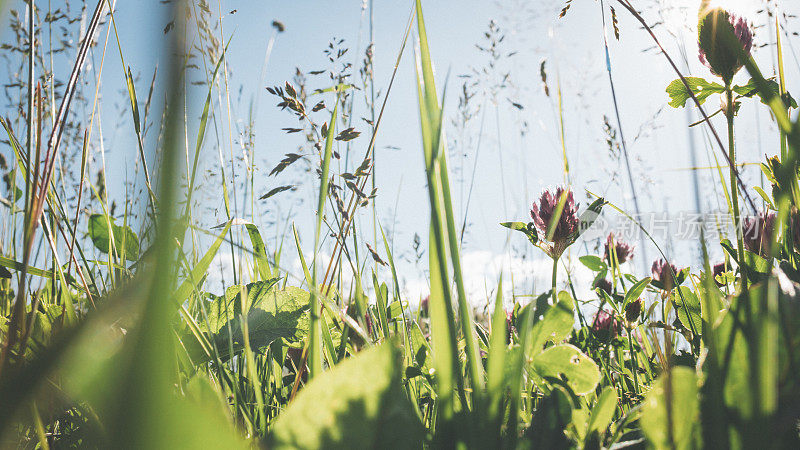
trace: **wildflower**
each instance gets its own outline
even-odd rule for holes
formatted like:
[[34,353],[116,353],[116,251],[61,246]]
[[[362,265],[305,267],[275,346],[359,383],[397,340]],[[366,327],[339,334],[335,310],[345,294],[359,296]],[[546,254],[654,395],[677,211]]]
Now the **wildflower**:
[[[710,69],[713,74],[722,78],[725,83],[729,85],[735,74],[741,69],[753,46],[753,32],[750,25],[745,19],[720,8],[708,10],[701,8],[698,30],[699,60]],[[741,49],[731,48],[731,43],[727,42],[725,33],[731,33],[738,39]],[[742,48],[744,53],[739,53]]]
[[[576,205],[572,191],[567,187],[558,187],[554,193],[546,189],[542,194],[538,205],[534,203],[531,210],[533,222],[539,233],[552,243],[545,251],[556,260],[571,243],[572,237],[578,230],[579,222]],[[559,215],[559,205],[564,195],[564,202]],[[548,231],[551,226],[552,221],[552,235],[548,235]]]
[[601,309],[596,314],[593,320],[592,326],[592,330],[599,339],[606,341],[613,339],[619,334],[620,327],[620,323],[613,315]]
[[598,288],[604,291],[609,294],[611,294],[613,289],[611,282],[604,278],[600,278],[594,282],[593,288],[598,289]]
[[637,321],[641,314],[642,310],[642,303],[641,299],[637,299],[629,303],[625,308],[625,317],[628,322],[633,323]]
[[420,301],[419,308],[419,313],[420,317],[429,317],[429,303],[430,297],[429,295]]
[[653,264],[651,268],[652,278],[663,286],[663,289],[668,292],[672,290],[675,286],[675,279],[673,274],[677,275],[679,271],[674,265],[668,263],[663,259],[658,259]]
[[633,246],[618,240],[614,237],[613,233],[610,233],[607,238],[604,249],[604,259],[611,261],[611,255],[610,251],[613,247],[618,264],[622,264],[629,260],[633,257]]
[[744,230],[743,234],[744,248],[765,258],[770,255],[772,240],[774,233],[776,213],[766,213],[766,212],[754,217],[745,218],[743,226]]

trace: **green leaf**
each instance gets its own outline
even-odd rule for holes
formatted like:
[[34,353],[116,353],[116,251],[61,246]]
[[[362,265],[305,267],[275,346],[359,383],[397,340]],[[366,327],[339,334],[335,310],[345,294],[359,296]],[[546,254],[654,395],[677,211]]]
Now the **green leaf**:
[[772,209],[776,209],[772,201],[765,191],[760,187],[758,186],[754,186],[754,190],[756,190],[756,191],[765,203]]
[[245,223],[245,227],[251,240],[256,267],[262,281],[266,281],[272,277],[271,266],[266,253],[266,247],[257,226],[251,223]]
[[379,448],[389,446],[393,448],[422,448],[422,428],[406,396],[401,383],[400,357],[392,344],[384,344],[365,351],[345,360],[330,370],[319,375],[299,393],[295,400],[278,417],[272,429],[270,449],[336,449]]
[[549,307],[543,314],[537,307],[536,315],[542,315],[541,321],[534,318],[535,322],[531,331],[530,344],[530,354],[534,355],[540,352],[542,348],[547,341],[557,342],[567,337],[572,329],[574,321],[574,302],[570,294],[565,291],[561,291],[558,295],[558,304]]
[[[647,394],[642,405],[641,427],[648,441],[656,448],[692,448],[692,428],[697,422],[699,405],[697,379],[694,369],[677,366],[672,368],[668,377],[666,373],[655,381],[652,388]],[[669,386],[669,395],[666,394]]]
[[588,423],[587,434],[590,434],[595,431],[602,432],[608,427],[612,420],[617,407],[618,396],[616,391],[613,387],[607,386],[602,392],[598,398],[591,412],[591,416]]
[[600,272],[608,268],[607,264],[599,257],[594,255],[586,255],[579,258],[580,262],[585,266],[591,270],[595,272]]
[[[762,103],[769,106],[769,99],[767,99],[762,91],[760,91],[757,83],[754,79],[750,79],[746,85],[740,86],[733,86],[732,89],[735,93],[744,97],[749,97],[758,96]],[[768,89],[772,94],[774,96],[780,97],[780,87],[776,81],[768,78],[763,88]],[[783,100],[787,107],[793,108],[797,108],[798,106],[794,98],[787,92],[786,96]]]
[[671,298],[677,314],[680,321],[686,329],[693,330],[698,335],[702,329],[701,308],[700,299],[687,287],[680,287],[680,295],[677,290],[673,291]]
[[[288,345],[297,345],[309,332],[309,293],[297,287],[288,287],[284,289],[275,289],[276,279],[266,281],[253,283],[243,286],[234,286],[227,289],[224,297],[219,297],[206,307],[208,318],[208,324],[201,324],[201,329],[210,334],[216,344],[222,358],[230,357],[228,341],[232,341],[234,354],[244,348],[243,326],[241,312],[241,291],[246,290],[250,308],[247,315],[250,347],[256,350],[266,348],[273,342],[280,339]],[[341,334],[332,329],[331,333],[337,342],[341,340]]]
[[623,307],[634,301],[639,298],[642,293],[650,282],[651,278],[648,277],[640,280],[631,287],[627,292],[625,296],[624,303]]
[[[551,449],[564,449],[572,447],[571,442],[565,434],[565,429],[571,424],[574,419],[573,405],[569,394],[561,387],[555,387],[551,392],[542,398],[537,406],[531,425],[526,434],[529,441],[537,444],[532,448]],[[526,448],[524,445],[519,448]]]
[[130,227],[116,225],[113,218],[99,214],[94,214],[90,216],[88,226],[88,232],[91,239],[96,248],[102,252],[108,254],[111,247],[112,232],[109,231],[109,223],[113,232],[113,248],[114,254],[121,258],[124,254],[124,258],[130,261],[137,261],[139,254],[139,242],[137,237]]
[[531,243],[535,245],[538,241],[538,235],[536,230],[532,223],[516,222],[504,222],[499,225],[501,225],[512,230],[519,231],[526,235]]
[[602,211],[602,207],[608,203],[601,197],[590,204],[584,212],[580,216],[578,229],[569,236],[569,241],[570,245],[578,239],[582,233],[589,229],[600,215]]
[[600,373],[597,365],[591,358],[584,354],[575,346],[568,344],[560,344],[548,348],[533,358],[532,366],[534,371],[540,376],[560,379],[565,378],[568,386],[578,395],[584,395],[594,390],[600,379]]
[[[724,92],[725,88],[721,85],[717,83],[708,81],[699,77],[685,77],[687,83],[701,105],[712,94]],[[669,105],[675,108],[681,107],[685,107],[687,100],[691,98],[691,94],[681,79],[676,79],[669,84],[666,91],[671,99]]]
[[173,298],[176,303],[181,303],[189,297],[195,287],[205,276],[210,265],[217,253],[223,241],[231,226],[233,221],[229,221],[224,224],[221,232],[201,259],[197,262],[186,280],[185,279],[173,294]]

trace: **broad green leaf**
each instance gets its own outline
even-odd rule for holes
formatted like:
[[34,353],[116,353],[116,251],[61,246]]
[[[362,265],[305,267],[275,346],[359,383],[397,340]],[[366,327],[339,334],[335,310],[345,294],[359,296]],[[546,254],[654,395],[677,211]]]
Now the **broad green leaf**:
[[677,366],[672,368],[669,374],[662,374],[655,382],[642,403],[642,415],[640,421],[641,427],[647,439],[654,448],[672,448],[683,449],[692,447],[692,429],[697,422],[699,405],[698,394],[697,377],[693,369]]
[[416,449],[422,446],[422,427],[407,398],[401,383],[400,356],[391,343],[386,343],[380,346],[369,349],[343,361],[332,369],[319,375],[299,393],[295,399],[278,417],[274,424],[270,438],[272,449],[361,449],[386,447]]
[[[293,287],[278,289],[274,287],[276,279],[263,282],[252,283],[246,286],[248,302],[251,306],[247,315],[250,346],[255,350],[265,348],[278,339],[291,346],[298,345],[307,334],[309,329],[309,293],[299,288]],[[206,307],[208,318],[208,329],[201,323],[201,328],[212,335],[222,358],[230,357],[228,341],[232,340],[234,353],[244,348],[243,324],[241,320],[241,286],[232,286],[226,292],[225,297],[219,297]],[[332,320],[326,315],[326,321],[335,345],[341,341],[341,334],[336,328],[331,326]]]
[[532,366],[535,372],[541,377],[564,378],[568,386],[578,395],[584,395],[592,391],[600,380],[600,373],[597,365],[592,359],[581,352],[578,348],[568,344],[560,344],[548,348],[533,358]]
[[563,388],[556,387],[540,401],[531,422],[531,426],[525,433],[530,442],[536,442],[535,448],[548,449],[564,449],[572,446],[564,431],[574,419],[574,411],[570,396]]
[[108,254],[111,248],[112,231],[109,231],[109,223],[113,231],[114,251],[116,256],[121,257],[124,255],[127,260],[132,261],[137,261],[139,254],[139,242],[137,236],[130,227],[116,225],[113,218],[99,214],[94,214],[90,216],[88,226],[88,234],[96,248],[102,252]]
[[608,268],[607,264],[599,257],[595,255],[587,255],[579,257],[579,259],[582,264],[591,270],[595,272],[600,272]]
[[699,335],[702,329],[701,307],[699,298],[687,287],[680,287],[680,293],[676,290],[672,292],[671,299],[677,314],[680,321],[686,329],[695,331],[693,332]]
[[[769,102],[759,89],[758,85],[754,79],[750,79],[748,83],[742,86],[733,86],[732,89],[737,94],[746,97],[758,96],[762,103],[769,106]],[[774,96],[780,97],[780,87],[775,80],[767,79],[766,83],[763,87],[769,90],[772,94]],[[787,107],[793,108],[797,108],[798,106],[794,98],[787,92],[783,100]]]
[[640,280],[631,287],[628,291],[625,296],[624,302],[624,306],[626,306],[630,303],[638,299],[647,286],[651,282],[651,278],[647,277]]
[[561,291],[558,295],[558,304],[549,307],[543,314],[537,310],[536,314],[541,314],[542,318],[534,318],[535,323],[531,331],[530,344],[530,354],[535,355],[540,352],[542,348],[547,341],[558,342],[566,338],[571,331],[574,323],[574,302],[570,294],[565,291]]
[[616,391],[613,387],[607,386],[601,393],[596,402],[592,410],[587,429],[587,435],[595,431],[602,433],[608,427],[612,420],[617,407],[618,396]]
[[[686,82],[701,104],[712,94],[724,92],[725,88],[721,85],[715,82],[711,82],[699,77],[686,77]],[[681,79],[676,79],[670,83],[666,89],[670,99],[669,105],[675,108],[684,107],[686,103],[691,97],[690,91],[686,87]]]

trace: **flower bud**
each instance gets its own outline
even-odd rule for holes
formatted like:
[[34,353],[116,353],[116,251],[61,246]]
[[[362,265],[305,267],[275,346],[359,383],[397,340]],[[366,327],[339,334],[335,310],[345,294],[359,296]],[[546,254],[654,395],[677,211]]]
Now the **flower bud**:
[[614,338],[618,335],[620,328],[620,323],[613,315],[603,310],[599,310],[595,316],[592,325],[592,330],[597,338],[603,341],[608,341]]
[[676,276],[680,271],[673,265],[663,259],[659,259],[652,264],[651,272],[653,280],[660,282],[664,290],[668,292],[676,286],[674,274]]
[[641,314],[642,310],[642,303],[641,299],[637,299],[629,303],[625,308],[625,317],[628,322],[633,323],[637,321]]
[[729,84],[737,72],[741,69],[753,46],[753,31],[745,19],[736,16],[721,8],[709,9],[701,6],[698,30],[699,60],[710,69],[712,73],[722,78],[725,83]]
[[611,250],[613,249],[618,263],[622,264],[629,260],[633,257],[633,246],[618,240],[614,237],[613,233],[610,233],[607,238],[604,248],[604,259],[610,262],[611,260]]
[[593,286],[596,289],[600,289],[604,291],[608,294],[612,294],[613,288],[611,282],[604,278],[599,278],[601,279],[596,280]]

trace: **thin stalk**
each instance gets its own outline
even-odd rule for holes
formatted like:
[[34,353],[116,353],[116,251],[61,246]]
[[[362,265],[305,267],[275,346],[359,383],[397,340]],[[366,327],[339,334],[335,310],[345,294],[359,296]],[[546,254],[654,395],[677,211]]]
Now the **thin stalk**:
[[634,351],[632,337],[632,330],[630,327],[628,330],[628,334],[629,348],[631,360],[633,367],[634,392],[638,395],[639,391],[638,374],[637,376],[638,368],[638,364],[636,356],[636,352]]
[[[781,34],[780,15],[776,7],[775,14],[776,36],[776,44],[777,57],[779,93],[780,93],[782,99],[786,92],[784,68]],[[782,162],[788,157],[787,135],[782,129],[779,130],[780,135],[781,157]]]
[[557,296],[556,291],[557,279],[558,257],[554,257],[553,260],[552,279],[551,288],[552,286],[553,305],[557,304]]
[[731,195],[732,204],[734,219],[734,225],[736,230],[739,264],[739,268],[741,276],[742,292],[747,288],[747,278],[744,260],[744,251],[742,227],[738,200],[737,177],[735,166],[735,147],[734,124],[735,107],[733,101],[733,92],[728,82],[725,90],[726,97],[727,109],[726,113],[728,133],[728,147],[730,164],[729,169],[730,173]]

